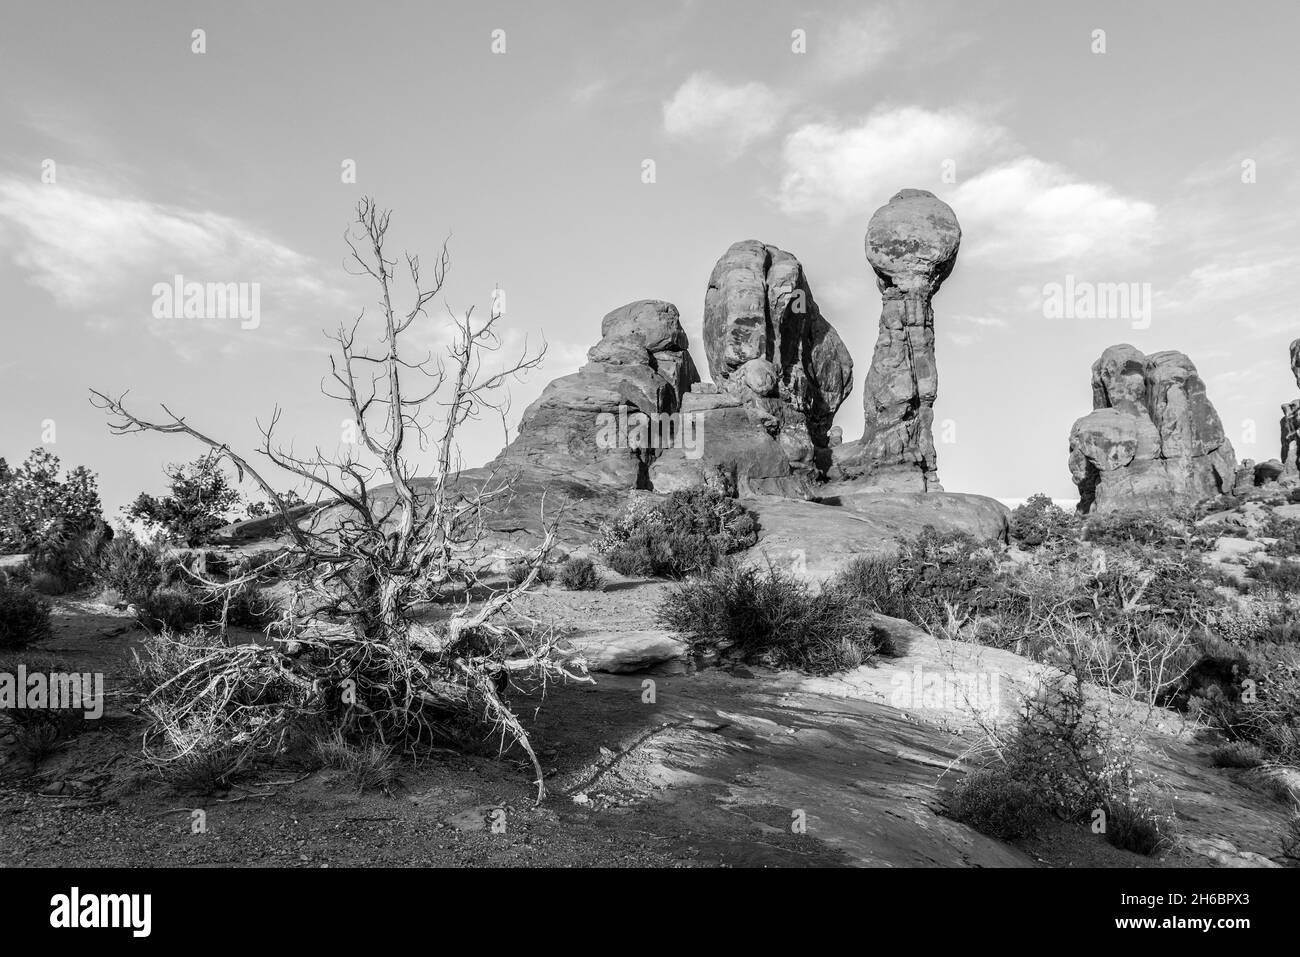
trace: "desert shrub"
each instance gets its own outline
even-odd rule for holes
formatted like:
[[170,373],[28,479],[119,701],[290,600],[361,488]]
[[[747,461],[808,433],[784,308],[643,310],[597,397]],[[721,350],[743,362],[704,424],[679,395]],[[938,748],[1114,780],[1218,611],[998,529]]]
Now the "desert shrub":
[[344,772],[358,792],[377,790],[388,792],[397,781],[397,760],[392,750],[382,743],[374,740],[351,741],[337,728],[332,733],[316,736],[312,742],[313,757],[320,766]]
[[51,609],[50,603],[32,588],[21,584],[0,582],[0,650],[17,650],[49,637]]
[[200,632],[188,632],[176,633],[165,628],[143,637],[137,649],[132,649],[132,673],[130,684],[133,691],[147,695],[174,678],[216,648],[222,647],[221,643]]
[[585,556],[575,556],[567,560],[561,565],[558,576],[559,583],[566,589],[588,591],[599,590],[603,587],[604,582],[593,561]]
[[1164,514],[1153,510],[1135,509],[1124,509],[1089,516],[1083,527],[1084,541],[1099,545],[1117,545],[1132,542],[1149,545],[1161,544],[1169,540],[1173,532]]
[[139,602],[148,598],[165,580],[165,557],[160,547],[142,542],[129,533],[120,533],[100,551],[95,576],[96,583],[120,593],[128,602]]
[[51,573],[43,571],[33,573],[30,588],[43,595],[52,596],[61,595],[67,591],[67,585],[62,579]]
[[1243,741],[1232,741],[1215,748],[1211,754],[1211,762],[1214,767],[1223,768],[1253,768],[1258,767],[1266,762],[1266,757],[1261,749],[1256,745]]
[[159,498],[143,492],[124,511],[129,518],[162,527],[177,540],[193,547],[205,543],[214,531],[228,523],[231,510],[238,504],[240,497],[238,490],[230,485],[218,454],[213,453],[184,464],[171,464],[166,467],[169,493]]
[[1300,808],[1294,808],[1288,819],[1281,843],[1282,852],[1283,856],[1290,860],[1300,860]]
[[223,618],[227,626],[258,630],[263,630],[280,618],[280,609],[275,602],[265,597],[259,589],[249,584],[235,589],[223,590],[212,597],[210,617],[217,619]]
[[1120,794],[1108,796],[1104,804],[1106,830],[1105,835],[1109,843],[1118,848],[1145,856],[1152,856],[1172,843],[1173,816],[1155,807],[1144,797],[1132,791]]
[[1300,763],[1300,667],[1292,659],[1252,656],[1238,650],[1235,657],[1223,659],[1231,664],[1231,680],[1219,682],[1188,698],[1187,707],[1188,713],[1205,720],[1231,740],[1252,743],[1272,758],[1290,764]]
[[1247,571],[1247,577],[1261,589],[1284,596],[1300,594],[1300,562],[1285,561],[1263,562],[1251,566]]
[[1039,493],[1033,495],[1023,503],[1012,510],[1010,521],[1010,537],[1015,543],[1028,548],[1036,548],[1040,546],[1073,539],[1076,535],[1079,522],[1075,513],[1066,511],[1055,504],[1049,496]]
[[715,566],[725,556],[752,546],[758,539],[759,527],[757,517],[745,506],[713,487],[699,486],[675,492],[659,506],[648,505],[642,500],[633,502],[625,516],[613,526],[603,526],[595,545],[609,567],[620,574],[678,578],[706,571]]
[[1023,603],[1023,596],[1002,576],[995,551],[962,532],[939,533],[927,526],[915,541],[901,543],[896,553],[885,557],[863,556],[849,563],[835,579],[836,587],[866,600],[871,609],[890,616],[905,619],[931,630],[953,629],[955,619],[958,623],[971,617],[1000,610],[1014,613]]
[[770,564],[763,568],[729,559],[703,575],[685,580],[670,592],[658,616],[662,625],[687,637],[696,652],[714,651],[725,657],[783,668],[795,668],[815,673],[827,673],[857,666],[888,647],[884,631],[871,625],[863,613],[867,610],[861,598],[832,585],[818,589]]
[[1099,701],[1090,700],[1082,669],[1075,662],[1066,671],[1042,678],[1035,692],[1026,696],[1011,723],[983,727],[993,759],[986,767],[1032,792],[1042,807],[1067,821],[1095,820],[1095,811],[1104,811],[1107,840],[1115,846],[1139,853],[1153,853],[1163,847],[1172,835],[1173,817],[1160,809],[1156,784],[1137,769],[1134,750],[1138,736],[1122,734]]
[[1296,618],[1294,612],[1287,611],[1270,617],[1259,629],[1251,633],[1250,637],[1262,643],[1269,644],[1284,645],[1300,643],[1300,619]]
[[12,470],[6,466],[0,470],[0,552],[33,552],[59,538],[75,537],[91,530],[100,519],[101,509],[96,476],[84,467],[73,468],[60,478],[61,467],[59,458],[42,447],[33,450],[22,465]]
[[180,585],[165,585],[135,602],[139,620],[152,631],[160,631],[165,628],[174,631],[186,631],[204,622],[211,612],[192,591]]
[[953,790],[948,809],[951,817],[985,834],[1000,840],[1015,840],[1032,835],[1046,814],[1036,792],[1026,784],[1008,775],[1005,770],[987,768],[976,771],[964,777]]
[[[510,564],[507,573],[507,579],[511,585],[517,587],[522,584],[528,577],[532,567],[532,563],[528,561],[518,561]],[[541,564],[537,566],[537,573],[534,580],[536,584],[546,585],[552,582],[555,576],[554,570],[549,565]]]

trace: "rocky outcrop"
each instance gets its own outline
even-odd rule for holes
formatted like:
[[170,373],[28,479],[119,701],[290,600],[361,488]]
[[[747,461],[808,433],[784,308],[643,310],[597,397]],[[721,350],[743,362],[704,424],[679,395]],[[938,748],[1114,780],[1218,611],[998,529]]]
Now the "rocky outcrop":
[[1093,412],[1075,422],[1070,435],[1069,467],[1080,494],[1080,511],[1109,510],[1125,507],[1176,507],[1232,490],[1235,478],[1236,458],[1193,362],[1180,351],[1163,351],[1147,356],[1129,344],[1108,347],[1092,368]]
[[588,361],[578,372],[553,380],[523,414],[516,439],[500,454],[495,464],[524,466],[585,484],[630,489],[648,487],[648,466],[666,443],[683,440],[675,428],[682,398],[699,379],[675,305],[659,300],[639,300],[609,312],[601,322],[602,339],[588,351]]
[[820,475],[829,463],[829,433],[835,413],[852,389],[852,359],[837,333],[820,312],[799,260],[790,253],[753,239],[734,243],[717,262],[710,277],[704,306],[703,335],[709,371],[720,392],[737,398],[751,421],[779,443],[794,469],[812,476]]
[[[1281,404],[1280,437],[1281,450],[1280,460],[1292,478],[1300,466],[1300,400],[1292,400]],[[1289,349],[1291,367],[1296,384],[1300,388],[1300,338],[1291,342]]]
[[721,473],[729,487],[744,495],[778,495],[801,499],[809,497],[812,488],[808,472],[794,469],[783,443],[754,421],[752,411],[742,399],[710,383],[698,383],[681,400],[681,418],[689,427],[689,441],[684,447],[664,449],[649,466],[649,487],[658,492],[668,492],[710,482]]
[[883,302],[878,338],[864,389],[865,430],[861,441],[843,446],[834,455],[835,462],[847,476],[867,478],[876,486],[891,491],[940,491],[932,429],[933,409],[937,388],[932,298],[953,269],[961,239],[961,229],[951,208],[926,190],[904,189],[874,213],[869,223],[865,243],[867,260],[874,271]]

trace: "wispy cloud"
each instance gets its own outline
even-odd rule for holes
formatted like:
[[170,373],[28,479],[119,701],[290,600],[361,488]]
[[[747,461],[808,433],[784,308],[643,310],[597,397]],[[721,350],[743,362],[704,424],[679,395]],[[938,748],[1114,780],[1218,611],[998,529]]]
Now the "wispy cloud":
[[788,214],[821,216],[834,224],[869,213],[902,186],[931,189],[959,210],[966,237],[962,254],[968,260],[999,260],[1025,267],[1065,261],[1075,265],[1136,255],[1149,244],[1156,224],[1156,207],[1149,202],[1126,196],[1106,184],[1084,181],[1063,167],[1024,153],[1008,129],[973,111],[905,106],[878,110],[856,124],[810,123],[793,130],[784,141],[781,181],[773,199]]
[[[59,306],[82,314],[92,326],[104,331],[135,323],[161,336],[194,345],[194,329],[242,331],[223,320],[159,320],[152,317],[153,285],[179,274],[192,281],[220,283],[260,283],[264,314],[286,315],[337,300],[337,288],[328,271],[312,258],[299,253],[254,226],[218,212],[160,203],[71,175],[73,170],[59,169],[60,183],[44,184],[30,176],[0,175],[0,255],[7,256],[32,284],[48,293]],[[287,326],[277,331],[270,322],[258,343],[289,334]]]
[[696,73],[687,78],[663,107],[663,124],[665,133],[675,139],[708,143],[718,146],[729,159],[739,157],[751,144],[776,132],[790,105],[790,99],[762,83],[729,84],[708,73]]

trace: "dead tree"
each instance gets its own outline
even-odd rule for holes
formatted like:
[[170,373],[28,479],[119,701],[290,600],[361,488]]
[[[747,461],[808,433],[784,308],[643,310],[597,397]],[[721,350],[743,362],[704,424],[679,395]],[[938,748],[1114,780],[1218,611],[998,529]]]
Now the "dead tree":
[[[384,249],[390,214],[367,199],[358,204],[356,221],[344,234],[357,275],[371,278],[378,288],[379,348],[371,350],[357,344],[365,313],[330,337],[338,346],[321,392],[348,406],[358,442],[331,457],[317,446],[309,457],[277,444],[278,406],[261,432],[260,457],[314,489],[311,513],[296,518],[273,484],[250,461],[163,404],[163,420],[148,421],[127,408],[124,397],[92,391],[92,403],[108,413],[114,433],[152,432],[188,435],[231,463],[241,478],[255,482],[275,506],[291,539],[298,592],[285,625],[297,654],[292,662],[262,653],[223,654],[216,648],[168,685],[163,726],[183,726],[187,710],[201,714],[207,736],[214,725],[248,738],[239,696],[212,698],[213,669],[277,670],[276,683],[295,673],[309,684],[287,682],[284,724],[296,709],[329,717],[386,740],[421,741],[445,713],[473,705],[531,758],[542,797],[542,771],[526,734],[503,698],[503,689],[524,676],[585,680],[583,668],[570,669],[551,632],[517,627],[510,619],[511,604],[532,585],[555,540],[557,516],[542,516],[543,534],[527,575],[519,583],[490,589],[475,575],[489,513],[512,494],[510,479],[494,473],[474,484],[462,479],[456,438],[459,427],[483,414],[504,415],[504,388],[513,378],[539,364],[545,351],[523,354],[501,372],[483,373],[483,354],[499,350],[498,311],[476,325],[472,310],[459,317],[447,310],[454,331],[445,355],[416,359],[403,350],[404,336],[430,324],[429,307],[442,290],[450,262],[445,242],[428,281],[417,256],[403,256],[412,291],[409,308],[399,309],[396,302],[397,260],[387,258]],[[413,621],[412,608],[433,598],[459,602],[440,629]],[[415,450],[432,456],[432,469],[422,477],[413,458]],[[258,746],[269,746],[283,726],[258,730]]]

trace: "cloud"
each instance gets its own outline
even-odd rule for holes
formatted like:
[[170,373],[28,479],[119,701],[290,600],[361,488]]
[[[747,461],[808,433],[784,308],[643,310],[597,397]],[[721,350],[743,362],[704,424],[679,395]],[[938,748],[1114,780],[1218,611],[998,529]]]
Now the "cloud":
[[968,323],[983,328],[1004,328],[1008,326],[1007,321],[1003,319],[994,317],[980,316],[959,314],[952,317],[955,321]]
[[880,5],[875,5],[854,15],[810,32],[807,56],[818,63],[824,77],[833,82],[863,75],[884,65],[901,46],[902,34],[898,19],[900,11],[887,9]]
[[664,130],[669,137],[680,140],[720,143],[729,159],[737,158],[753,143],[770,135],[776,130],[790,106],[789,98],[758,82],[728,84],[707,73],[700,72],[691,75],[663,105]]
[[1082,267],[1096,261],[1131,260],[1142,255],[1152,242],[1158,213],[1152,203],[1123,196],[1107,185],[1081,181],[1061,167],[1027,155],[979,173],[952,191],[952,205],[961,210],[962,222],[973,227],[964,233],[964,251],[968,258],[997,258],[1025,266],[1061,262]]
[[817,214],[837,223],[875,209],[903,186],[939,189],[945,161],[954,161],[957,169],[994,153],[1004,135],[1000,128],[980,121],[975,115],[953,111],[931,111],[914,105],[877,111],[855,127],[823,122],[804,124],[785,138],[782,154],[782,175],[775,199],[779,209],[789,214]]
[[[1108,185],[1083,181],[1064,168],[1024,153],[1006,128],[973,112],[905,106],[877,111],[855,126],[821,122],[802,125],[787,136],[783,146],[781,179],[773,201],[787,214],[820,216],[835,224],[870,213],[903,187],[930,189],[959,211],[964,233],[964,259],[997,259],[1023,266],[1062,262],[1080,268],[1143,254],[1150,243],[1156,226],[1156,209],[1151,203],[1123,195]],[[944,183],[945,172],[953,173],[958,184]]]
[[[125,322],[147,324],[151,330],[167,337],[180,327],[176,322],[152,318],[153,285],[179,274],[192,281],[220,283],[261,283],[263,312],[286,312],[320,305],[337,294],[333,281],[316,261],[291,249],[251,225],[210,210],[195,210],[132,196],[106,186],[43,184],[31,178],[0,175],[0,254],[6,255],[32,284],[48,292],[59,306],[84,313],[93,326],[107,330]],[[72,179],[71,170],[59,168],[60,179]],[[185,330],[197,329],[196,321],[186,321]]]

